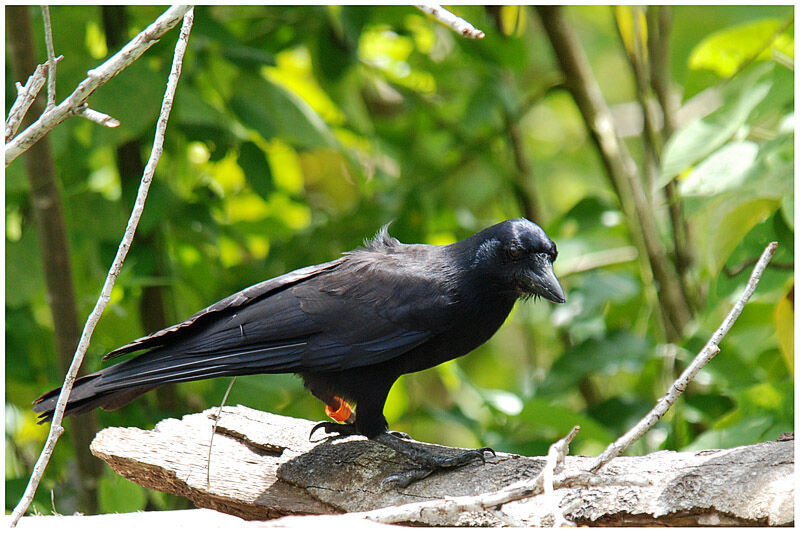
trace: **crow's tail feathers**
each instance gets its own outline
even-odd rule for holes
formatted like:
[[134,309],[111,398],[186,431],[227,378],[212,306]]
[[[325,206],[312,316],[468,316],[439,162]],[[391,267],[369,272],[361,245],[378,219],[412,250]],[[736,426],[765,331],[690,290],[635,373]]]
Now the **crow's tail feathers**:
[[[101,376],[101,371],[76,379],[65,410],[65,416],[87,412],[99,407],[105,410],[115,410],[127,404],[139,396],[157,387],[155,386],[143,387],[132,389],[104,391],[97,391],[97,383]],[[33,411],[39,414],[39,424],[52,420],[61,389],[60,387],[46,393],[34,401]]]

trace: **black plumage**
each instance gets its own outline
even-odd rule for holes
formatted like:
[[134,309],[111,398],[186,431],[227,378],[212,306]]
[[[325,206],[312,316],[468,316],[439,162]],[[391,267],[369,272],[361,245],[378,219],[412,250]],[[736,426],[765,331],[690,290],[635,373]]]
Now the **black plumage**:
[[[551,267],[557,255],[556,246],[539,226],[522,218],[497,224],[459,242],[443,246],[399,243],[384,227],[372,241],[334,261],[304,268],[252,286],[212,305],[183,322],[134,341],[107,354],[106,359],[147,349],[140,355],[76,380],[66,411],[69,415],[97,408],[115,409],[159,385],[223,376],[270,373],[299,373],[312,393],[332,407],[340,398],[356,404],[355,422],[348,431],[374,438],[385,433],[387,426],[382,413],[388,391],[400,375],[425,369],[465,354],[486,341],[501,326],[517,299],[532,296],[563,303],[564,295]],[[43,421],[51,418],[60,388],[37,399],[34,408]],[[328,423],[328,431],[344,430]]]

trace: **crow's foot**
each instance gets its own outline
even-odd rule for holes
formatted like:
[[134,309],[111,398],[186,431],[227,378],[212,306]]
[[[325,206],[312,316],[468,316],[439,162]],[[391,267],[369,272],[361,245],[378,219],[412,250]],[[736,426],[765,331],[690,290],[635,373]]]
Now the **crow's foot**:
[[442,456],[434,454],[422,445],[404,440],[407,436],[401,437],[395,432],[388,431],[375,436],[374,440],[402,454],[407,457],[419,466],[387,476],[381,483],[382,489],[388,484],[392,484],[403,489],[414,482],[422,479],[437,471],[450,468],[457,468],[472,463],[478,459],[485,464],[485,453],[488,452],[495,456],[495,452],[490,448],[486,447],[474,450],[470,450],[451,456]]

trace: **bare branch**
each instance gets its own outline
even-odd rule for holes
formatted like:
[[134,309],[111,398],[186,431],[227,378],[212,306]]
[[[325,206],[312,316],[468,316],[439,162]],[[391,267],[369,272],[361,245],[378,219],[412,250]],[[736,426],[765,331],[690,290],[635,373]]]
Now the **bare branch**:
[[604,451],[591,466],[590,471],[595,472],[626,450],[629,446],[643,435],[658,421],[685,390],[689,383],[700,370],[720,351],[719,344],[731,328],[741,313],[744,306],[753,294],[763,272],[773,255],[777,247],[777,242],[772,242],[766,247],[754,269],[746,285],[743,293],[729,313],[701,351],[672,385],[665,395],[659,401],[654,408],[631,429],[609,446]]
[[[29,108],[38,95],[45,82],[49,64],[45,63],[37,66],[33,74],[28,79],[24,87],[18,82],[15,84],[18,94],[17,98],[12,106],[6,119],[5,136],[5,142],[8,142],[16,133]],[[64,56],[59,56],[55,59],[56,63],[62,60]]]
[[41,6],[45,32],[45,39],[48,57],[48,87],[47,102],[45,112],[49,111],[55,106],[56,92],[56,64],[52,32],[52,27],[49,8],[48,5]]
[[137,59],[164,34],[176,25],[190,8],[190,6],[173,6],[166,11],[152,24],[138,35],[113,56],[100,66],[88,72],[88,77],[81,82],[72,94],[60,104],[47,112],[6,145],[5,156],[6,167],[21,154],[64,120],[75,113],[76,109],[97,89],[123,70]]
[[82,116],[82,117],[106,127],[111,128],[115,128],[119,126],[121,122],[107,114],[99,112],[88,107],[88,104],[85,104],[77,109],[76,114]]
[[136,228],[141,217],[149,188],[152,181],[156,166],[163,150],[164,135],[181,71],[182,62],[193,20],[193,9],[186,10],[180,36],[176,45],[172,66],[157,125],[152,151],[144,172],[134,207],[128,222],[123,238],[102,289],[101,295],[87,320],[73,360],[66,377],[57,403],[46,444],[34,467],[33,473],[22,498],[12,513],[11,526],[14,526],[30,505],[59,436],[65,431],[61,424],[68,399],[91,338],[93,331],[110,299],[112,289],[132,243]]
[[482,39],[485,35],[483,31],[477,29],[468,22],[449,11],[436,4],[422,4],[415,6],[420,10],[434,17],[441,23],[450,27],[456,32],[467,38],[474,39]]
[[45,75],[47,68],[47,64],[40,64],[28,79],[24,87],[17,81],[16,86],[18,96],[10,110],[6,120],[5,133],[5,141],[7,142],[16,132],[30,106],[33,102],[44,84],[46,78]]

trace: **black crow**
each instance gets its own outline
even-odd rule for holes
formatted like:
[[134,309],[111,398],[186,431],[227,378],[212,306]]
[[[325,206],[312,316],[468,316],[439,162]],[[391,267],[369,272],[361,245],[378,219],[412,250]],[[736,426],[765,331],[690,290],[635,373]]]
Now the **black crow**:
[[[552,267],[557,255],[556,245],[539,226],[523,218],[502,222],[451,245],[404,244],[389,236],[386,225],[365,247],[346,253],[334,261],[303,268],[249,287],[214,304],[181,323],[139,339],[109,353],[106,359],[146,349],[142,354],[76,380],[65,414],[81,413],[95,408],[116,409],[160,385],[224,376],[278,373],[299,373],[311,393],[325,403],[327,413],[344,424],[325,422],[316,426],[330,433],[363,435],[399,451],[421,466],[391,479],[403,486],[440,468],[458,466],[483,458],[486,448],[447,458],[437,456],[388,429],[382,412],[390,387],[402,374],[420,371],[466,354],[489,339],[502,324],[518,298],[541,297],[560,304],[566,300]],[[51,419],[60,389],[54,389],[36,400],[34,408],[43,422]]]

